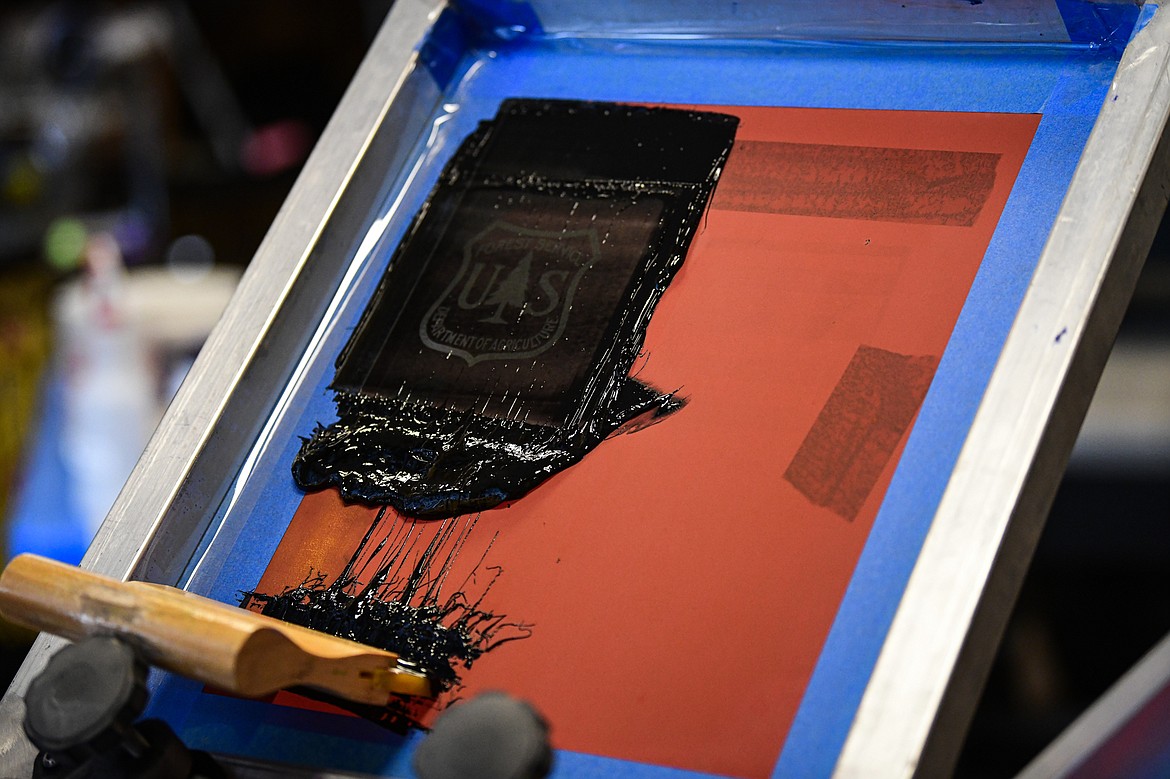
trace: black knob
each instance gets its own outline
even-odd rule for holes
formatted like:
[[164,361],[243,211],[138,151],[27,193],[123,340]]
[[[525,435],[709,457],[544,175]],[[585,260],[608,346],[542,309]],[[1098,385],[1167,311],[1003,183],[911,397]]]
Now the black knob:
[[132,754],[146,748],[145,742],[133,728],[134,721],[141,713],[148,697],[145,683],[147,668],[128,645],[113,636],[92,637],[62,649],[50,659],[44,670],[30,685],[25,697],[26,711],[24,727],[31,741],[42,751],[81,760],[119,745]]
[[552,751],[549,744],[547,723],[531,705],[500,692],[489,692],[480,695],[470,701],[452,706],[439,718],[430,734],[420,745],[412,761],[419,779],[540,779],[549,773],[552,763]]

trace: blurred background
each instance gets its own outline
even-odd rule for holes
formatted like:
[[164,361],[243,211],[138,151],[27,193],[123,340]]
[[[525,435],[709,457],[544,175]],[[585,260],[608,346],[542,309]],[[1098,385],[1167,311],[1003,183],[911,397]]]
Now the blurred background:
[[[2,556],[29,551],[77,563],[269,225],[390,6],[390,0],[274,0],[175,2],[6,1],[0,9],[0,504]],[[1011,777],[1170,629],[1170,280],[1170,228],[1159,234],[1063,484],[986,689],[957,772],[962,777]],[[0,680],[6,684],[32,637],[7,626],[0,630]]]
[[[390,6],[389,0],[301,0],[92,2],[88,0],[6,0],[0,6],[0,518],[0,556],[31,551],[75,564],[85,549],[275,215]],[[18,666],[30,637],[9,627],[0,631],[0,672],[7,680]]]

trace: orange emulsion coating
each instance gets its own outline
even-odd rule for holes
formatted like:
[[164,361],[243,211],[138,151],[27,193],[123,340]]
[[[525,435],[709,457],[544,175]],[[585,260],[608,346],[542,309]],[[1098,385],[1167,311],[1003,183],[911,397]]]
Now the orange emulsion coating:
[[[987,177],[986,154],[999,155],[990,184],[976,192],[979,208],[958,207],[959,219],[931,219],[931,203],[908,202],[904,221],[887,209],[868,215],[856,200],[825,200],[833,216],[811,216],[808,203],[742,210],[717,191],[684,264],[654,313],[634,374],[662,391],[679,390],[687,406],[650,427],[608,439],[583,460],[514,503],[483,513],[447,581],[461,583],[494,537],[484,565],[503,567],[484,605],[532,626],[532,635],[486,654],[464,673],[464,698],[485,689],[504,689],[532,701],[549,719],[557,748],[739,777],[770,776],[904,445],[903,434],[851,519],[811,500],[784,475],[861,346],[934,362],[944,350],[1039,121],[1034,115],[715,107],[742,117],[736,140],[757,155],[739,170],[757,170],[771,141],[792,162],[792,144],[814,144],[823,160],[828,145],[854,148],[835,158],[833,174],[862,179],[872,172],[852,169],[883,157],[857,148],[892,149],[912,179],[914,159],[938,164],[938,155],[906,155],[905,150],[972,152]],[[343,505],[333,492],[307,495],[257,589],[270,594],[302,581],[309,569],[337,574],[371,524],[372,509]],[[736,150],[719,185],[735,195]],[[470,590],[490,576],[482,566]]]

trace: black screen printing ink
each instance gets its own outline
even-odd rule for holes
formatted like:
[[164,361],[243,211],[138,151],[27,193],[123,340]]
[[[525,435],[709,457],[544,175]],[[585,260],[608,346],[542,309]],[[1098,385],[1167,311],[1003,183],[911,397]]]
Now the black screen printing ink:
[[[396,653],[401,660],[427,674],[437,694],[460,687],[462,673],[484,654],[504,644],[530,636],[532,625],[510,619],[482,604],[504,569],[486,562],[495,537],[481,550],[479,560],[462,582],[447,582],[456,560],[464,551],[479,518],[474,516],[431,522],[400,517],[383,505],[343,570],[338,573],[310,570],[300,584],[277,593],[242,592],[245,606],[258,607],[263,615]],[[436,702],[392,695],[385,706],[359,704],[313,690],[298,689],[299,694],[325,700],[399,733],[418,727]],[[369,548],[377,533],[377,544]]]
[[589,102],[516,99],[505,101],[493,121],[483,122],[461,145],[400,244],[338,362],[332,383],[339,420],[312,432],[293,463],[294,480],[306,491],[334,485],[346,499],[393,506],[408,516],[443,517],[484,509],[518,497],[584,456],[621,425],[642,416],[670,413],[680,402],[629,377],[655,307],[683,259],[732,144],[738,119],[719,113]]

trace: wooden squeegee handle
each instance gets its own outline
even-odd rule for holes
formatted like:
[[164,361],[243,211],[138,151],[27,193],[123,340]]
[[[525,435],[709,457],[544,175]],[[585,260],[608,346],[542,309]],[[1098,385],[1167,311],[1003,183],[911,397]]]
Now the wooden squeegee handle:
[[397,655],[290,624],[240,608],[230,606],[170,587],[138,582],[123,582],[26,553],[12,559],[0,576],[0,613],[15,623],[75,640],[95,635],[112,634],[127,638],[154,665],[243,696],[260,697],[291,686],[308,686],[357,702],[385,705],[391,693],[426,696],[433,694],[427,676],[397,667]]

